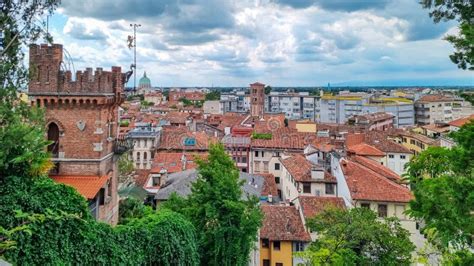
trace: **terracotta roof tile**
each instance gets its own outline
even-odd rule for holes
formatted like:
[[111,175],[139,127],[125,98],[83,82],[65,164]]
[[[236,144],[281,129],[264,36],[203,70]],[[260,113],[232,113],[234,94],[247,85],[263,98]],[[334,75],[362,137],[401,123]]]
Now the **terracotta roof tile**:
[[472,120],[474,120],[474,114],[471,115],[463,118],[462,118],[455,120],[452,121],[448,123],[449,125],[457,127],[461,127],[465,124]]
[[[159,148],[159,150],[175,150],[184,151],[182,150],[191,151],[206,151],[211,143],[217,143],[218,139],[214,137],[209,136],[204,132],[191,132],[188,128],[184,127],[163,127]],[[185,143],[188,139],[188,142],[185,146]],[[191,140],[194,139],[194,141]]]
[[388,202],[409,202],[413,197],[409,189],[392,181],[380,174],[352,159],[345,158],[341,160],[341,166],[347,182],[352,198],[352,199],[357,200],[383,201]]
[[275,181],[275,178],[273,174],[266,173],[262,173],[260,174],[255,174],[255,175],[264,177],[264,182],[261,195],[264,196],[273,195],[271,196],[276,197],[278,194],[278,190],[277,185]]
[[385,153],[411,153],[411,151],[402,145],[388,139],[388,132],[374,131],[370,131],[363,134],[355,134],[351,133],[347,134],[346,139],[346,144],[348,148],[350,148],[355,145],[363,142],[374,147],[379,150]]
[[367,156],[385,156],[385,153],[372,146],[365,143],[361,143],[352,146],[347,150],[358,155]]
[[74,188],[83,196],[88,199],[93,199],[104,185],[107,181],[109,177],[105,175],[100,177],[98,176],[75,176],[67,175],[69,176],[61,175],[56,175],[54,176],[50,176],[55,182],[64,184],[70,186]]
[[396,183],[401,182],[401,179],[399,175],[388,168],[373,160],[372,159],[361,156],[351,156],[352,160],[361,164],[368,168],[393,181],[398,182]]
[[297,182],[327,182],[332,183],[336,182],[336,178],[326,171],[324,169],[324,180],[315,180],[311,178],[311,172],[313,164],[306,159],[303,155],[299,154],[295,154],[285,159],[280,159],[283,165],[291,175]]
[[305,218],[311,218],[328,208],[338,208],[345,209],[345,204],[343,199],[339,197],[329,197],[307,196],[303,196],[299,195],[298,198]]
[[311,241],[310,235],[305,229],[298,211],[294,206],[270,205],[262,205],[261,207],[264,217],[260,233],[260,238],[281,241]]
[[196,161],[196,157],[203,159],[207,158],[207,154],[189,153],[185,153],[186,159],[186,163],[187,164],[183,165],[183,152],[174,153],[176,152],[160,152],[156,154],[152,166],[151,173],[160,173],[161,170],[166,169],[168,174],[182,171],[196,168],[197,166]]
[[135,177],[135,185],[138,187],[144,187],[148,178],[150,171],[149,169],[136,169],[135,172],[134,179]]

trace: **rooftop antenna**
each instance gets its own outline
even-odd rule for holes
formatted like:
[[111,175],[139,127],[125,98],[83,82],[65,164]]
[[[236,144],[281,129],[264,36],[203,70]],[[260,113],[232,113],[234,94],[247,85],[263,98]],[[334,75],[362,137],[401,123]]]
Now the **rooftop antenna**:
[[129,35],[127,40],[129,49],[134,48],[134,62],[133,66],[134,70],[133,72],[134,76],[134,85],[133,92],[136,93],[136,49],[137,45],[136,40],[136,31],[138,27],[141,27],[141,24],[138,24],[134,23],[129,26],[133,28],[133,36],[131,36]]

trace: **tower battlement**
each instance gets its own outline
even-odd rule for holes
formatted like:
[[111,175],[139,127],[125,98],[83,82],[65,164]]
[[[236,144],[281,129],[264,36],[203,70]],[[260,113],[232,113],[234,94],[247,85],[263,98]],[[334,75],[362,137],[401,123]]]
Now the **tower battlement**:
[[44,44],[39,45],[30,44],[29,59],[31,78],[29,84],[29,94],[32,95],[82,94],[86,95],[95,94],[119,94],[123,92],[123,75],[121,72],[121,67],[113,66],[111,71],[105,71],[101,68],[97,68],[94,72],[92,68],[86,68],[86,71],[76,71],[75,81],[73,80],[71,71],[65,71],[60,68],[63,62],[63,46],[59,44],[48,45]]

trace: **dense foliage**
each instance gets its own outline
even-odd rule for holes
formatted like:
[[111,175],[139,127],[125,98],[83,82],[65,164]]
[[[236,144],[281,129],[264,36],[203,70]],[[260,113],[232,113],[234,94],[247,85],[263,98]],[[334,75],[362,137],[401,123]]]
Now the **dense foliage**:
[[311,231],[317,232],[319,237],[309,246],[307,250],[301,253],[302,257],[306,259],[313,265],[409,265],[411,261],[411,253],[414,249],[414,245],[409,241],[409,232],[401,227],[399,220],[396,218],[386,218],[385,221],[379,221],[375,213],[367,208],[353,208],[349,210],[333,209],[328,209],[324,211],[308,221],[308,226]]
[[251,136],[253,140],[254,139],[258,139],[271,140],[272,138],[272,134],[270,133],[259,133],[253,132]]
[[199,252],[201,256],[201,265],[247,265],[250,252],[256,240],[257,231],[260,226],[262,217],[257,198],[242,199],[241,187],[243,183],[239,179],[239,173],[230,157],[226,154],[222,145],[211,145],[207,161],[198,161],[199,176],[197,180],[192,186],[192,193],[186,198],[182,198],[175,195],[164,204],[162,208],[168,208],[184,214],[194,225],[198,234]]
[[422,0],[420,2],[423,7],[431,10],[430,15],[436,24],[441,21],[456,20],[459,22],[459,31],[458,35],[448,35],[445,39],[454,45],[455,51],[450,57],[451,61],[456,64],[459,68],[464,69],[474,70],[474,2],[471,0]]
[[414,158],[409,162],[406,177],[410,182],[415,198],[410,204],[410,216],[423,221],[425,234],[429,236],[430,243],[449,261],[474,261],[474,256],[469,250],[474,232],[474,217],[472,213],[474,209],[474,120],[463,126],[460,130],[450,135],[456,141],[457,146],[451,149],[439,147],[431,147]]
[[91,215],[85,199],[70,187],[53,182],[46,175],[51,166],[50,155],[46,150],[45,129],[42,111],[18,100],[17,89],[25,87],[27,80],[27,72],[22,64],[23,60],[22,46],[37,39],[43,30],[36,22],[43,13],[53,11],[59,2],[54,0],[38,1],[26,1],[6,0],[0,2],[0,30],[5,36],[0,59],[0,159],[0,257],[16,265],[34,265],[38,264],[57,265],[138,265],[142,264],[163,265],[195,265],[199,263],[194,226],[181,215],[167,210],[156,212],[145,212],[144,215],[129,215],[126,224],[115,227],[95,221]]
[[220,100],[220,91],[216,90],[214,90],[210,92],[205,95],[205,100],[208,101],[216,100]]

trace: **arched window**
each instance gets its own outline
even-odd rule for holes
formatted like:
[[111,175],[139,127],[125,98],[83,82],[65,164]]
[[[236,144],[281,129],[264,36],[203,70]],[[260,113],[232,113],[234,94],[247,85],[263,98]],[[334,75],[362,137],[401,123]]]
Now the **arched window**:
[[137,157],[137,162],[140,162],[140,152],[137,152],[137,156],[136,159]]
[[48,130],[47,137],[48,135],[48,140],[53,142],[48,146],[48,151],[52,153],[52,157],[55,158],[59,157],[58,156],[59,146],[59,128],[57,124],[53,122],[48,125]]
[[147,152],[144,152],[144,160],[146,163],[147,159]]

